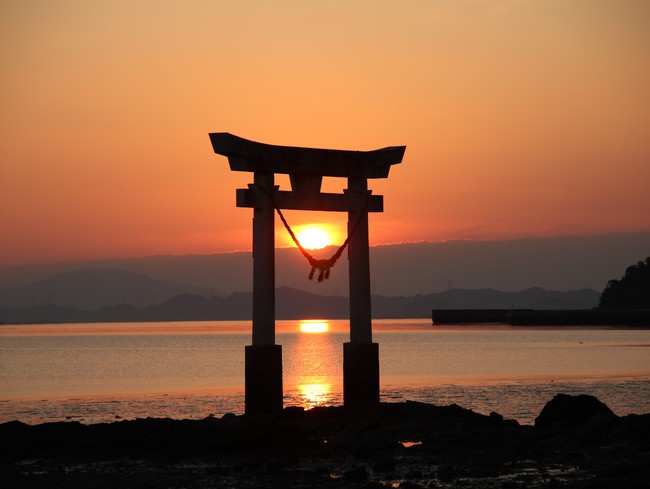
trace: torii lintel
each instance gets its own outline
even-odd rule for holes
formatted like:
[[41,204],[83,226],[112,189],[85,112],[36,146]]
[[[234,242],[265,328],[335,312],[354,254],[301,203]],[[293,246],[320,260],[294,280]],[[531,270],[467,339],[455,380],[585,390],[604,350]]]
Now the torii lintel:
[[[300,175],[342,177],[375,178],[387,178],[391,165],[401,163],[406,146],[395,146],[369,151],[360,151],[280,146],[256,142],[239,137],[229,133],[209,133],[212,145],[215,153],[228,157],[231,170],[240,171],[289,174],[293,176]],[[309,185],[313,188],[321,188],[318,179],[312,179]]]

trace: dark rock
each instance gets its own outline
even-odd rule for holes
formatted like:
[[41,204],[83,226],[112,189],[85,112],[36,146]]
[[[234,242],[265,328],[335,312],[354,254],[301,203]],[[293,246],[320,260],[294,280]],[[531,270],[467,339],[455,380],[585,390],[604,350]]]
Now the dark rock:
[[[269,415],[209,417],[199,420],[144,419],[89,425],[69,421],[32,426],[17,422],[0,424],[0,476],[3,489],[30,487],[165,487],[172,489],[207,487],[257,487],[307,489],[346,487],[370,488],[391,487],[448,487],[453,484],[469,489],[506,487],[560,487],[568,489],[617,487],[634,488],[646,487],[650,476],[650,414],[615,417],[603,404],[590,397],[585,408],[579,399],[569,396],[557,396],[540,419],[559,423],[560,429],[544,429],[513,424],[497,415],[485,416],[455,406],[443,407],[414,403],[389,403],[367,411],[354,411],[339,407],[303,411],[295,410]],[[423,443],[404,449],[400,440]],[[570,429],[572,419],[582,420],[579,429]],[[570,414],[577,408],[579,416]]]
[[366,467],[362,465],[352,467],[344,472],[344,478],[348,480],[357,481],[364,480],[368,477],[368,473]]
[[441,482],[446,483],[450,483],[454,481],[458,474],[454,466],[449,464],[446,464],[439,467],[437,471],[438,478]]
[[394,472],[396,468],[397,464],[397,460],[393,457],[387,458],[376,461],[373,465],[372,470],[375,473],[387,473]]
[[303,407],[295,406],[290,406],[285,408],[284,407],[283,413],[286,418],[292,419],[296,419],[300,418],[304,415],[305,411]]
[[545,405],[540,414],[535,420],[535,427],[566,426],[579,426],[584,424],[597,417],[601,423],[604,419],[615,419],[616,416],[609,407],[593,396],[585,395],[574,396],[563,394],[557,394],[554,398]]
[[489,415],[490,418],[499,421],[503,421],[504,419],[503,415],[500,414],[496,412],[491,412]]

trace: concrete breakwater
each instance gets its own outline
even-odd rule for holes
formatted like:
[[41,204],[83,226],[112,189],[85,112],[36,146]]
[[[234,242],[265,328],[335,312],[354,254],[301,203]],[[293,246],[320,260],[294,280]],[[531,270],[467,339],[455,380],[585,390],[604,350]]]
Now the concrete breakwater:
[[615,310],[611,309],[559,310],[510,309],[440,309],[432,311],[432,320],[434,325],[449,324],[478,324],[482,323],[505,324],[516,326],[534,325],[539,326],[579,325],[590,326],[621,326],[650,327],[650,310],[644,309]]

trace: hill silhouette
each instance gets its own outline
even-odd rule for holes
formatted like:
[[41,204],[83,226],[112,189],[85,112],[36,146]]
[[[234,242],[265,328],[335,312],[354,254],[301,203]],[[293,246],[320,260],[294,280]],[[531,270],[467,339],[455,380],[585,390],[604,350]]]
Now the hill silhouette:
[[[457,240],[441,242],[405,243],[370,247],[372,294],[388,296],[411,296],[450,289],[494,289],[504,291],[519,291],[533,287],[563,291],[587,288],[602,292],[610,279],[617,277],[630,264],[646,257],[650,248],[650,233],[616,233],[602,235],[515,239],[502,241],[483,241]],[[31,264],[0,267],[0,287],[21,287],[56,274],[81,268],[118,268],[177,283],[216,289],[225,293],[252,291],[252,256],[250,250],[227,253],[153,256],[137,258],[96,260],[72,263]],[[320,283],[308,280],[309,266],[296,248],[277,248],[276,253],[276,287],[285,286],[321,295],[348,295],[348,264],[343,259],[333,268],[330,280]],[[24,307],[47,302],[41,300],[19,306]],[[323,257],[331,256],[333,249],[324,249]],[[12,305],[1,301],[0,306],[7,307]]]
[[619,280],[610,280],[607,285],[600,298],[599,307],[605,309],[650,309],[650,257],[646,257],[645,261],[640,261],[635,265],[628,267],[623,277]]
[[140,306],[154,305],[183,293],[199,295],[208,297],[220,293],[214,288],[181,284],[168,280],[152,278],[142,273],[112,268],[84,268],[75,270],[66,271],[21,287],[0,289],[0,307],[26,307],[49,304],[89,310],[117,304],[130,304]]
[[[90,311],[54,305],[41,305],[30,308],[0,308],[0,322],[11,323],[133,322],[144,321],[239,320],[250,320],[252,309],[252,293],[234,293],[227,297],[205,297],[184,293],[166,300],[159,304],[142,307],[127,304],[113,305]],[[582,290],[567,292],[547,291],[537,287],[519,292],[502,292],[488,289],[482,290],[456,290],[406,297],[372,296],[373,318],[431,318],[431,311],[435,308],[508,308],[512,307],[542,309],[547,308],[558,309],[591,308],[597,304],[598,293],[591,290]],[[324,319],[345,319],[349,317],[348,297],[318,295],[287,287],[281,287],[276,290],[276,318],[289,320],[317,318]]]

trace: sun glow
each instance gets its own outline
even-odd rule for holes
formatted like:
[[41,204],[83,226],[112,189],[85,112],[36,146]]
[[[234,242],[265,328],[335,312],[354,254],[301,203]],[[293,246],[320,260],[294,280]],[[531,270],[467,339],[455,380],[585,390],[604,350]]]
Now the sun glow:
[[331,234],[324,226],[314,225],[308,225],[304,226],[300,226],[296,229],[295,233],[298,240],[305,249],[320,249],[333,244]]
[[300,322],[300,332],[305,333],[325,333],[329,331],[329,323],[325,320],[304,320]]

